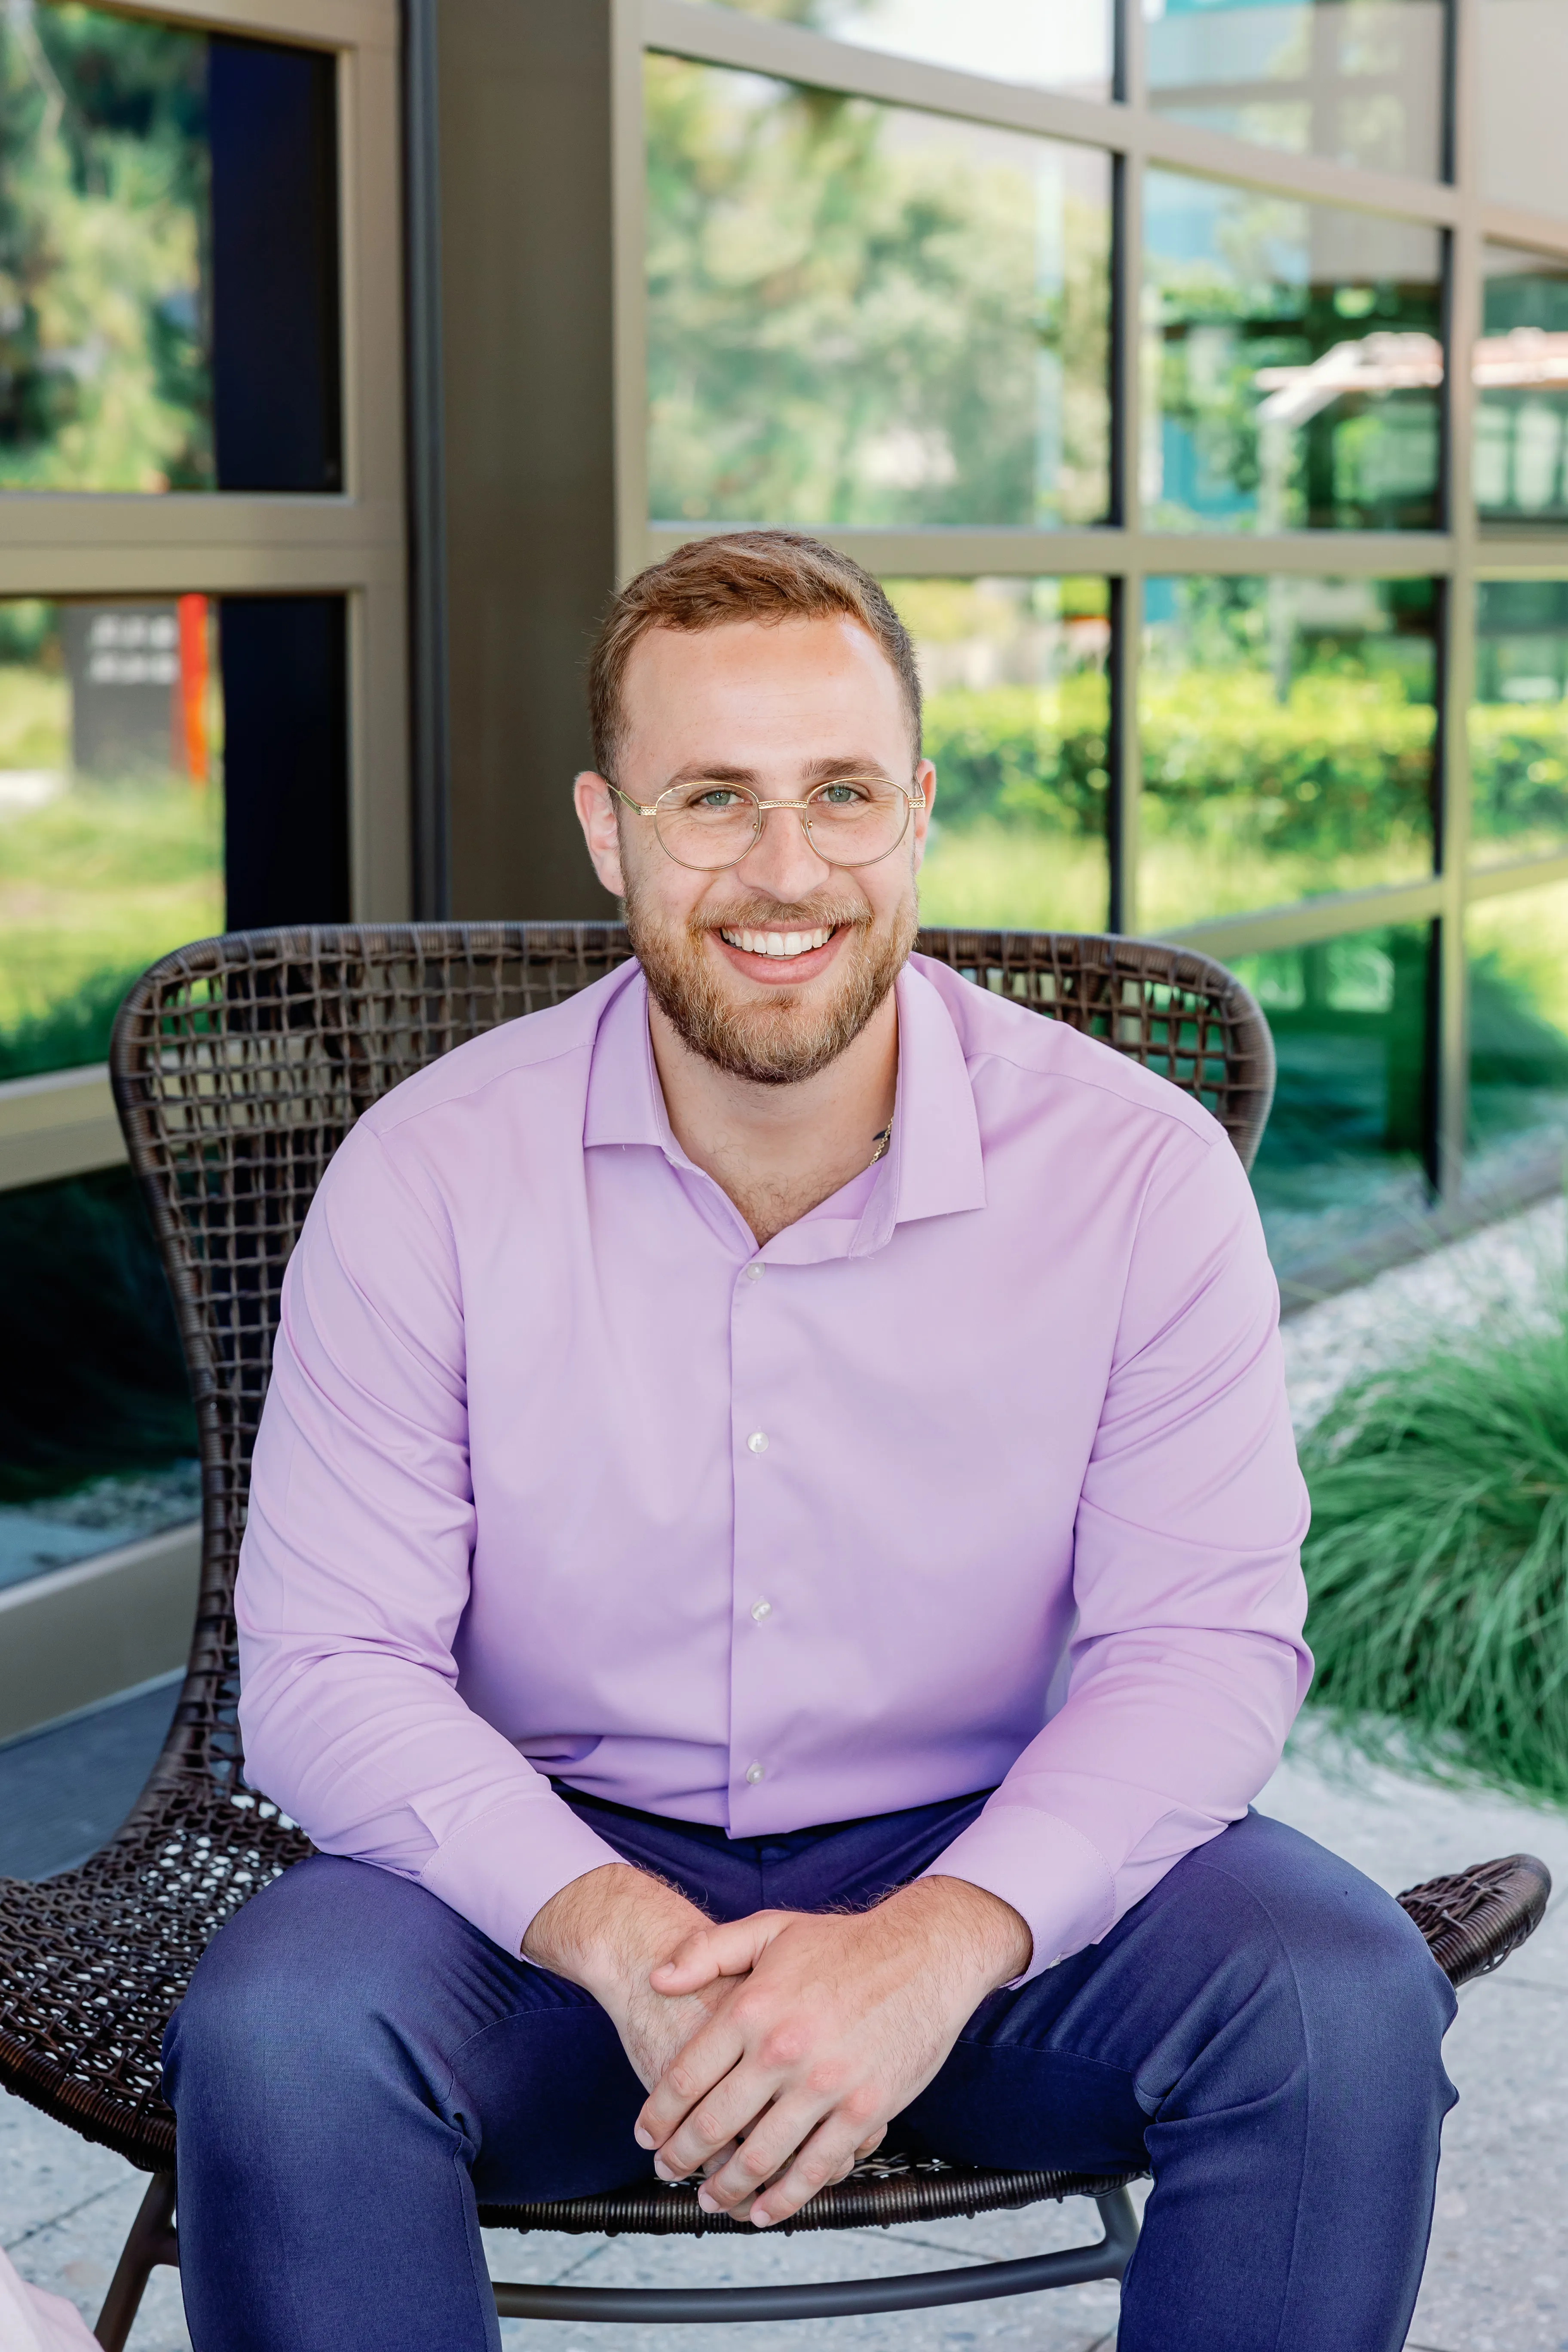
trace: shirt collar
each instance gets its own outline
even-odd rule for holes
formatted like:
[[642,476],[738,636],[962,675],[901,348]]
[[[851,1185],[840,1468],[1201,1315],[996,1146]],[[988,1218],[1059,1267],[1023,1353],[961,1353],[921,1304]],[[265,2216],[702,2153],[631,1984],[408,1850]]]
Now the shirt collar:
[[[900,1066],[891,1143],[883,1173],[849,1245],[849,1255],[862,1255],[884,1245],[898,1223],[983,1208],[986,1200],[978,1118],[962,1041],[939,991],[911,961],[896,982],[900,1042]],[[601,1014],[593,1046],[584,1124],[584,1146],[647,1145],[659,1150],[679,1167],[689,1166],[670,1129],[652,1054],[646,980],[634,962]],[[770,1254],[801,1228],[791,1227],[768,1245]]]

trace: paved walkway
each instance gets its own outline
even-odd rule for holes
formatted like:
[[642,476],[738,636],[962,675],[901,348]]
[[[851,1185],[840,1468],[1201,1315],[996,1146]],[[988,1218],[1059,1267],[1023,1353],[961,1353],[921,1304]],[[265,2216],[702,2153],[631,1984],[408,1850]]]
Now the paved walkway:
[[[1408,2352],[1568,2352],[1568,1929],[1556,1900],[1542,1931],[1500,1974],[1467,1990],[1447,2051],[1462,2101],[1447,2125],[1432,2249]],[[1469,1861],[1526,1848],[1542,1855],[1568,1893],[1568,1816],[1446,1788],[1347,1756],[1309,1717],[1259,1805],[1343,1853],[1392,1891]],[[1017,2255],[1082,2236],[1091,2209],[1081,2206],[845,2237],[678,2243],[491,2237],[492,2272],[506,2278],[571,2278],[585,2284],[707,2284],[879,2273]],[[1287,1348],[1298,1418],[1310,1420],[1348,1372],[1392,1359],[1436,1323],[1474,1326],[1522,1297],[1545,1295],[1563,1265],[1563,1205],[1558,1202],[1309,1311],[1287,1328]],[[509,2352],[1110,2352],[1115,2339],[1115,2290],[1100,2285],[1025,2299],[873,2319],[692,2331],[509,2322],[501,2331]],[[95,2311],[142,2188],[128,2166],[0,2095],[0,2238],[22,2273]],[[132,2338],[132,2352],[189,2352],[174,2275],[158,2273]]]

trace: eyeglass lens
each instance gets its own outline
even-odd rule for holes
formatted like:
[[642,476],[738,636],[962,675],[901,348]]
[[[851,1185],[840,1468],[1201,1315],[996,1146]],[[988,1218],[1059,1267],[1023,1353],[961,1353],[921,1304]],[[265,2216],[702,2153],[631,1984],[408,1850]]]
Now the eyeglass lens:
[[[721,782],[698,782],[675,787],[656,803],[655,826],[661,846],[676,862],[702,870],[715,870],[741,862],[760,835],[766,814],[759,797],[745,787]],[[855,777],[833,780],[819,786],[800,804],[807,837],[825,862],[851,867],[876,862],[897,847],[906,830],[911,807],[909,796],[881,780]]]

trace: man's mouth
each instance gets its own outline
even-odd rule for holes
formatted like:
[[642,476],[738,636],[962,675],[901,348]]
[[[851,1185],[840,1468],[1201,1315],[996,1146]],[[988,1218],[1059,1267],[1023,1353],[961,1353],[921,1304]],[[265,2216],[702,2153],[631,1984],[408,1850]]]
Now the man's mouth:
[[743,952],[780,960],[792,960],[826,945],[833,938],[835,926],[826,926],[805,930],[777,931],[721,928],[720,935],[726,943]]

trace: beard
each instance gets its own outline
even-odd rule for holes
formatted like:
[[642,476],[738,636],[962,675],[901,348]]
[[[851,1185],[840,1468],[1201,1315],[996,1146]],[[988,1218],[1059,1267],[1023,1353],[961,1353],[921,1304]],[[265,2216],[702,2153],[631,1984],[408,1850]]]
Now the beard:
[[[860,1034],[888,996],[913,946],[920,920],[913,893],[879,925],[863,899],[840,902],[824,897],[786,907],[766,899],[747,899],[685,924],[661,921],[634,888],[624,902],[626,929],[654,999],[689,1048],[726,1074],[762,1086],[798,1084],[830,1066]],[[827,927],[850,934],[839,950],[828,1000],[808,1005],[801,990],[781,989],[743,1005],[730,1001],[706,951],[706,935],[722,929],[806,930]]]

